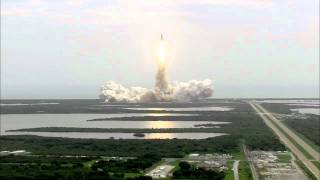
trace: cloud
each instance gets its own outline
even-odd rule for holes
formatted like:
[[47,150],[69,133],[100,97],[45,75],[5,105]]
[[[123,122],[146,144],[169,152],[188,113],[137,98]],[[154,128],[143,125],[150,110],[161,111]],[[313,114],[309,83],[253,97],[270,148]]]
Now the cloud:
[[88,1],[82,0],[67,0],[66,3],[71,6],[79,6],[83,5]]
[[2,18],[4,16],[27,16],[31,14],[32,12],[29,10],[25,8],[12,8],[8,9],[6,8],[2,8],[1,10],[1,14]]
[[247,8],[266,8],[271,7],[274,5],[274,1],[270,0],[200,0],[202,1],[196,0],[177,0],[173,1],[169,0],[162,0],[161,2],[157,1],[151,1],[156,4],[156,3],[164,5],[202,5],[221,6],[237,6]]
[[293,36],[296,36],[298,40],[304,47],[309,48],[319,48],[319,39],[320,41],[319,32],[319,18],[317,21],[313,22],[309,22],[303,30],[293,34]]
[[[111,1],[111,3],[97,4],[97,1],[77,0],[69,0],[56,2],[40,0],[28,0],[20,2],[10,2],[6,1],[2,4],[5,6],[1,8],[1,16],[35,16],[39,15],[58,16],[59,11],[62,10],[66,13],[65,9],[84,6],[89,11],[83,11],[80,8],[77,13],[89,12],[91,16],[95,15],[108,17],[130,18],[153,15],[192,15],[192,13],[183,10],[180,6],[194,6],[198,5],[219,6],[236,6],[246,8],[267,8],[274,5],[274,1],[268,0],[200,0],[202,1],[194,0],[161,0],[157,1],[139,0],[131,1],[133,0],[125,0]],[[73,12],[68,12],[69,15]],[[82,15],[88,15],[87,13]]]
[[279,33],[269,32],[267,33],[265,38],[267,42],[277,43],[277,42],[281,44],[285,47],[288,47],[289,45],[296,44],[304,48],[319,48],[319,21],[310,20],[306,20],[306,21],[300,24],[304,25],[298,28],[292,29],[285,31],[285,33]]

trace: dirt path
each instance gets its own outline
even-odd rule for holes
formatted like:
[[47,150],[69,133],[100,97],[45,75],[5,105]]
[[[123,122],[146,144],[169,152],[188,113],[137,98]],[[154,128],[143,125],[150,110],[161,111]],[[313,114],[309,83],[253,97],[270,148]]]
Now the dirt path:
[[232,169],[234,172],[234,180],[239,180],[239,175],[238,170],[239,164],[239,160],[236,160],[233,164],[233,168]]

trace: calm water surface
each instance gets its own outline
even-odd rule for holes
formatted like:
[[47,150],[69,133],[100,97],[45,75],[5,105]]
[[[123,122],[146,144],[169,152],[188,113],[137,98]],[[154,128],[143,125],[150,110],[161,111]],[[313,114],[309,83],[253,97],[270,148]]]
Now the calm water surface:
[[211,107],[193,107],[177,108],[149,108],[139,107],[129,108],[125,108],[123,109],[138,110],[147,110],[164,111],[228,111],[233,110],[233,108],[227,107],[215,107],[209,106]]
[[145,133],[145,137],[137,137],[133,136],[133,133],[84,133],[72,132],[64,133],[58,132],[60,133],[50,132],[10,132],[6,134],[9,135],[36,135],[48,137],[57,137],[72,138],[93,139],[108,139],[112,138],[117,139],[175,139],[173,138],[182,139],[203,139],[225,135],[227,134],[222,133]]
[[291,111],[293,111],[303,114],[309,114],[320,115],[320,109],[318,108],[299,108],[297,109],[291,109]]
[[2,134],[6,134],[6,130],[13,130],[26,128],[49,127],[66,127],[89,128],[192,128],[198,124],[227,124],[228,122],[202,121],[86,121],[90,119],[101,118],[123,117],[144,116],[172,116],[178,114],[150,114],[144,113],[138,114],[134,113],[132,114],[15,114],[1,115],[2,125],[1,130]]

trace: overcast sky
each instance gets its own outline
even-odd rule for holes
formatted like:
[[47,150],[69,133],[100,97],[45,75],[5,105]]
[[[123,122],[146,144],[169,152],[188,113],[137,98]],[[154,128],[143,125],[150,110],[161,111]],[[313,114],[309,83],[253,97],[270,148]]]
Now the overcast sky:
[[213,97],[217,98],[246,97],[319,97],[319,0],[168,0],[118,0],[1,0],[1,98],[98,98],[100,86],[106,81],[113,80],[127,86],[136,86],[153,87],[156,69],[155,52],[162,32],[169,46],[168,74],[170,81],[184,81],[209,78],[213,80],[215,91]]

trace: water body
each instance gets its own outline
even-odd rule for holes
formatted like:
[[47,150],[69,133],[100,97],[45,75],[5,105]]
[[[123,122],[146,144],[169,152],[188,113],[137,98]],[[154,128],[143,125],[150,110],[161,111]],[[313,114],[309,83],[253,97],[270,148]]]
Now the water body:
[[17,103],[12,103],[6,104],[4,103],[0,104],[0,106],[24,106],[39,105],[57,105],[61,103],[51,103],[47,102],[49,103],[37,103],[31,104]]
[[286,105],[295,106],[300,106],[313,107],[320,107],[320,104],[312,103],[311,104],[307,103],[308,104],[303,103],[299,103],[297,104],[288,104]]
[[320,100],[260,100],[255,102],[264,103],[277,103],[290,105],[295,106],[319,106],[320,104]]
[[299,108],[297,109],[291,109],[289,110],[293,111],[303,114],[309,114],[320,115],[320,109],[318,108]]
[[103,107],[121,107],[136,106],[141,106],[139,105],[125,104],[119,104],[121,105],[115,104],[104,104],[100,105],[92,105],[90,106]]
[[145,133],[145,137],[137,137],[132,134],[134,133],[88,133],[72,132],[60,133],[62,132],[57,133],[53,132],[10,132],[6,134],[9,135],[35,135],[47,137],[58,137],[71,138],[92,139],[108,139],[112,138],[117,139],[175,139],[173,138],[182,139],[203,139],[225,135],[227,134],[223,133]]
[[186,114],[171,114],[155,113],[151,114],[147,113],[128,113],[124,114],[11,114],[1,115],[2,125],[1,130],[2,134],[6,134],[5,131],[10,130],[22,129],[26,128],[49,127],[66,127],[89,128],[192,128],[198,124],[227,124],[228,122],[201,121],[86,121],[88,120],[98,118],[128,117],[141,116],[177,116],[181,115],[186,116]]
[[163,111],[228,111],[233,110],[233,108],[227,107],[215,107],[209,106],[211,107],[192,107],[176,108],[145,108],[141,107],[131,108],[124,108],[122,109],[139,110],[146,110]]

